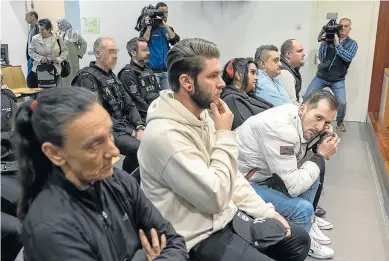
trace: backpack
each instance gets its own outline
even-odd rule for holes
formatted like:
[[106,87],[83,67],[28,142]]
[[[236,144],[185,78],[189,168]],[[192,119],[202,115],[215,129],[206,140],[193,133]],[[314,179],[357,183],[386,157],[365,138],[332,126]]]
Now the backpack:
[[15,103],[16,98],[12,91],[6,89],[2,89],[1,92],[1,174],[5,173],[14,172],[17,170],[17,166],[14,154],[12,150],[12,146],[10,136],[11,130],[12,132],[13,119],[17,109],[16,101]]

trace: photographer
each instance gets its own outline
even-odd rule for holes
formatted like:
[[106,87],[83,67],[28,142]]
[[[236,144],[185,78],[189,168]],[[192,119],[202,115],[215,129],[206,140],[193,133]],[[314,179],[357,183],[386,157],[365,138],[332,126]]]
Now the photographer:
[[146,17],[146,22],[147,28],[145,32],[141,32],[140,36],[145,38],[148,43],[150,50],[150,60],[148,66],[153,70],[162,89],[168,89],[169,87],[167,72],[166,60],[167,54],[171,46],[175,44],[180,41],[180,37],[174,31],[172,27],[167,24],[168,12],[168,7],[165,3],[161,2],[156,5],[156,9],[163,11],[164,15],[156,18],[162,18],[162,24],[159,26],[152,26],[152,20],[150,17]]
[[319,53],[320,64],[318,66],[318,71],[308,88],[303,98],[306,99],[310,93],[328,87],[330,88],[336,97],[339,103],[339,107],[336,120],[337,122],[337,129],[340,131],[345,132],[346,128],[343,122],[346,111],[346,102],[345,79],[347,72],[352,60],[357,53],[358,45],[354,40],[349,37],[349,34],[351,30],[351,20],[347,18],[342,18],[339,23],[342,27],[339,33],[339,36],[335,33],[333,42],[323,41],[320,46]]

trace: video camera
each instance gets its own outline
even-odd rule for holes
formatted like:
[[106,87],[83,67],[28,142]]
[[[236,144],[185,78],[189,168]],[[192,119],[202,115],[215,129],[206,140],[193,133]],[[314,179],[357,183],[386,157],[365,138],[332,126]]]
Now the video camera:
[[[340,31],[341,31],[343,26],[337,23],[336,21],[338,17],[338,13],[337,12],[335,13],[327,13],[327,14],[326,18],[330,20],[329,21],[325,26],[324,24],[323,28],[319,34],[318,38],[318,42],[325,41],[329,44],[333,44],[335,39],[335,34],[339,35]],[[325,36],[322,35],[326,34],[325,35]]]
[[137,23],[135,28],[138,32],[143,31],[145,31],[147,27],[146,22],[146,17],[150,17],[151,21],[151,26],[154,27],[160,26],[163,24],[162,19],[163,15],[164,17],[164,13],[162,10],[156,9],[154,6],[150,5],[143,8],[141,14],[138,18]]

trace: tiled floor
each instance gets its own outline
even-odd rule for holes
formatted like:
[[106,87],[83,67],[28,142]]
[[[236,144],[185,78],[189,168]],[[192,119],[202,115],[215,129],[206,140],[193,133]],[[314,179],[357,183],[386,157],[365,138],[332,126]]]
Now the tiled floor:
[[[383,205],[389,205],[388,195],[382,195],[380,185],[378,182],[376,170],[371,159],[372,155],[367,142],[367,137],[365,126],[360,123],[346,123],[347,133],[339,133],[341,139],[341,145],[336,156],[327,163],[327,169],[324,190],[320,203],[321,206],[327,210],[327,214],[326,219],[330,221],[334,224],[334,229],[325,233],[332,239],[332,247],[335,251],[335,257],[331,260],[348,261],[389,261],[389,221]],[[316,259],[308,258],[310,261]]]

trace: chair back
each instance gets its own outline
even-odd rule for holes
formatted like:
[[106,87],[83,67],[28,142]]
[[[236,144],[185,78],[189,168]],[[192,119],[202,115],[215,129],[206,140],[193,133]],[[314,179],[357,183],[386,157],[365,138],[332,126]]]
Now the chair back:
[[24,74],[20,65],[18,66],[9,66],[3,67],[2,66],[1,71],[3,75],[3,83],[7,85],[11,90],[16,89],[23,88],[27,88],[26,80]]

